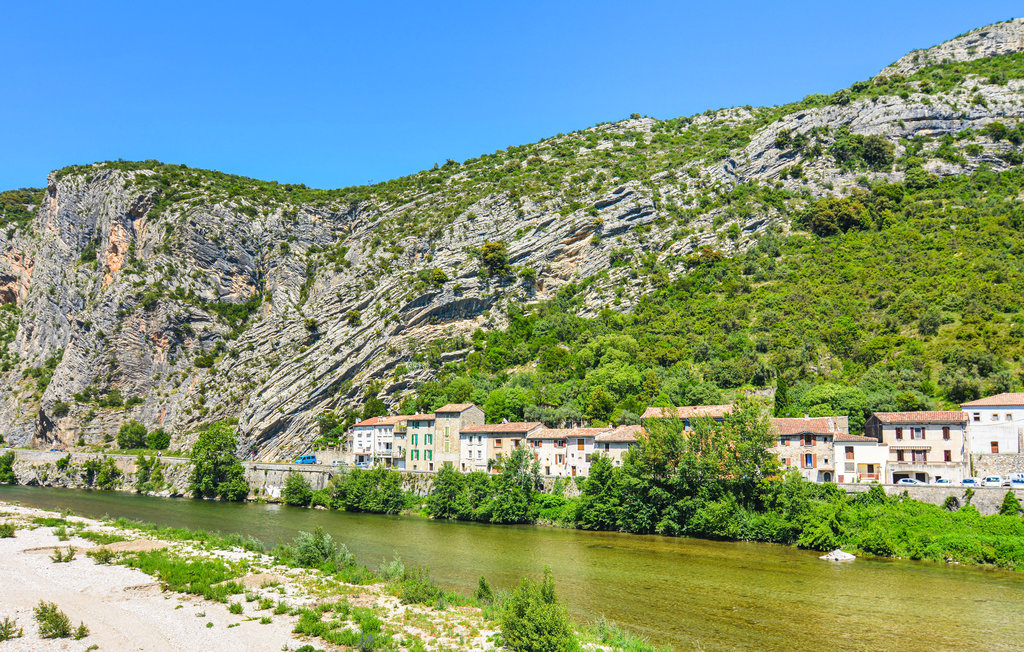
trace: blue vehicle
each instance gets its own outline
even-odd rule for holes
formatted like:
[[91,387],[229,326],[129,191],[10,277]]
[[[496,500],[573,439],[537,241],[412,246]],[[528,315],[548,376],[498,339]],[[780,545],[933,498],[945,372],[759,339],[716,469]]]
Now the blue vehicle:
[[303,455],[297,458],[294,463],[297,464],[316,464],[316,454],[306,454],[308,455]]

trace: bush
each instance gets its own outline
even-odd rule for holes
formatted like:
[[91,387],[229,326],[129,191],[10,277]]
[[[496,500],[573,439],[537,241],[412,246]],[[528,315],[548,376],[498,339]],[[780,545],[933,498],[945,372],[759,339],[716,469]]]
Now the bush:
[[1021,512],[1021,504],[1012,491],[1008,491],[1005,495],[999,511],[999,514],[1007,516],[1018,516]]
[[0,484],[16,484],[17,480],[13,470],[13,465],[15,456],[13,451],[0,456]]
[[503,606],[498,619],[501,632],[507,648],[519,652],[546,652],[575,650],[579,648],[567,615],[564,609],[557,601],[550,569],[545,569],[543,578],[540,584],[525,577]]
[[9,523],[2,523],[0,526],[0,538],[13,538],[15,535],[15,529],[13,525]]
[[233,602],[229,604],[229,612],[233,614],[238,615],[243,613],[243,605],[239,602]]
[[488,605],[492,603],[494,598],[492,589],[484,576],[480,576],[478,583],[478,586],[476,590],[475,597],[477,601],[484,605]]
[[23,632],[22,628],[17,627],[16,620],[6,617],[0,622],[0,642],[6,641],[23,636]]
[[165,450],[169,447],[172,435],[162,428],[158,428],[150,432],[146,437],[146,444],[148,448],[158,450]]
[[301,473],[292,471],[287,477],[284,490],[282,494],[282,498],[286,504],[294,506],[308,506],[312,498],[313,492],[309,483]]
[[117,444],[120,449],[125,450],[145,447],[147,434],[146,427],[133,419],[128,422],[122,424],[117,435]]
[[67,615],[60,610],[55,603],[42,601],[34,608],[34,616],[39,625],[39,633],[41,638],[69,638],[72,634],[72,629],[71,622]]
[[331,535],[325,533],[322,527],[318,526],[312,534],[307,532],[300,532],[293,545],[295,563],[302,567],[315,568],[331,564],[338,568],[355,564],[355,559],[344,544],[336,544]]
[[101,546],[100,548],[86,552],[86,555],[94,560],[96,564],[107,565],[111,564],[116,559],[117,555],[109,549]]

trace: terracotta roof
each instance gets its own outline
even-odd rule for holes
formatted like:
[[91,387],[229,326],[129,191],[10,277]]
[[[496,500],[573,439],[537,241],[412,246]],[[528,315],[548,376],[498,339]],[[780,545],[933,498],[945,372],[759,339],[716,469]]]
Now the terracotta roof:
[[544,428],[528,435],[527,439],[533,440],[554,439],[563,439],[569,437],[592,437],[611,430],[611,428],[579,428],[557,429]]
[[796,418],[772,418],[771,422],[779,435],[793,435],[805,433],[835,435],[843,430],[838,423],[839,417],[800,417]]
[[834,437],[834,442],[868,442],[877,444],[879,443],[875,438],[857,435],[853,435],[844,433],[836,433]]
[[389,425],[393,425],[412,418],[408,415],[395,415],[393,416],[385,416],[373,417],[357,423],[353,426],[366,426]]
[[628,443],[632,443],[636,442],[638,434],[642,432],[642,426],[638,425],[622,425],[610,431],[600,434],[595,437],[595,442],[606,443],[623,442]]
[[462,404],[448,404],[435,410],[435,414],[440,413],[452,413],[450,412],[460,413],[472,407],[476,407],[475,404],[469,403]]
[[412,420],[434,420],[436,416],[432,413],[422,413],[420,414],[406,415],[405,419]]
[[877,412],[872,415],[883,423],[919,423],[923,422],[934,423],[964,423],[968,421],[968,417],[966,413],[961,411],[919,411],[915,412]]
[[658,418],[673,418],[686,419],[702,417],[721,418],[726,414],[731,412],[733,407],[730,403],[722,405],[706,405],[671,407],[648,407],[642,415],[641,419]]
[[543,428],[543,424],[539,422],[509,422],[498,424],[491,424],[473,425],[462,429],[460,433],[485,434],[522,433],[528,433],[539,428]]
[[1003,393],[969,402],[961,404],[961,407],[1007,406],[1019,406],[1024,405],[1024,393],[1016,392],[1018,393]]

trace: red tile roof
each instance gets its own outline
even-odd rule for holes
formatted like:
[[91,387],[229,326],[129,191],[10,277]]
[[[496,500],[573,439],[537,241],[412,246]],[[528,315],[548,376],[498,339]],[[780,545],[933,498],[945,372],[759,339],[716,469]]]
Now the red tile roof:
[[1024,393],[1016,392],[1018,393],[1003,393],[992,396],[961,404],[961,407],[1009,406],[1020,406],[1024,405]]
[[475,404],[469,403],[463,404],[448,404],[435,410],[435,414],[440,413],[450,413],[452,412],[459,413],[463,412],[472,407],[476,407]]
[[473,425],[462,429],[460,433],[475,434],[491,434],[514,433],[529,433],[539,428],[543,428],[543,424],[539,422],[507,422],[499,424],[491,424]]
[[857,435],[853,435],[844,433],[836,433],[834,437],[834,442],[847,442],[851,443],[860,442],[868,442],[877,444],[879,443],[875,438]]
[[544,428],[528,435],[527,439],[533,440],[562,439],[569,437],[594,437],[602,433],[610,431],[612,428],[580,428],[556,429]]
[[687,419],[703,417],[722,418],[726,414],[731,412],[733,407],[730,403],[722,405],[706,405],[671,407],[648,407],[642,415],[641,419],[658,418],[672,418]]
[[967,413],[960,411],[918,411],[916,412],[877,412],[873,414],[877,419],[883,423],[898,423],[902,424],[915,423],[966,423],[968,419]]
[[405,419],[412,420],[434,420],[436,416],[432,413],[419,413],[421,414],[406,415]]
[[409,415],[395,415],[393,416],[386,416],[372,417],[355,424],[353,426],[366,426],[389,425],[393,425],[402,422],[411,418]]
[[601,443],[633,443],[637,441],[637,435],[642,432],[642,426],[638,425],[622,425],[610,431],[600,434],[595,437],[595,441]]
[[793,435],[806,433],[815,434],[835,434],[841,431],[836,417],[806,417],[802,418],[772,418],[771,422],[779,435]]

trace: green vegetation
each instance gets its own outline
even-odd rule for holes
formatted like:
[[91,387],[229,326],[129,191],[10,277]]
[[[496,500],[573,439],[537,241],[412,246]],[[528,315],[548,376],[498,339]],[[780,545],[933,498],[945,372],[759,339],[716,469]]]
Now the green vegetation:
[[244,472],[239,461],[234,455],[237,448],[237,437],[233,428],[227,422],[216,422],[200,434],[192,453],[193,470],[190,479],[190,490],[195,497],[209,498],[216,497],[226,500],[238,501],[243,500],[248,496],[249,488],[244,478]]
[[26,227],[32,220],[34,215],[33,210],[42,204],[45,194],[45,189],[33,188],[23,188],[19,189],[0,192],[0,228],[9,232]]
[[23,629],[17,626],[16,620],[12,619],[8,617],[4,617],[2,621],[0,621],[0,642],[3,642],[22,637],[23,635]]
[[16,484],[17,480],[13,470],[13,464],[15,459],[15,455],[13,451],[10,451],[0,456],[0,484]]
[[102,461],[94,458],[87,460],[82,464],[83,480],[87,486],[93,486],[97,488],[108,490],[116,489],[122,483],[122,475],[113,458],[108,457],[104,457]]
[[157,428],[147,434],[146,439],[146,446],[151,449],[158,450],[165,450],[169,447],[172,435],[162,428]]
[[158,491],[163,488],[164,480],[162,466],[158,457],[154,456],[147,458],[140,453],[136,459],[136,490],[143,493]]
[[246,568],[241,564],[209,559],[184,559],[163,549],[121,556],[121,563],[130,567],[135,568],[155,577],[169,590],[203,596],[206,599],[227,603],[230,596],[244,593],[243,586],[233,580],[245,574]]
[[147,430],[143,425],[134,419],[122,424],[117,435],[117,444],[120,449],[124,450],[142,448],[146,446]]
[[297,472],[292,472],[287,476],[282,498],[286,504],[296,506],[309,506],[313,496],[313,492],[308,482],[302,474]]
[[378,467],[371,470],[345,469],[332,477],[327,490],[330,496],[330,507],[347,511],[395,514],[403,510],[407,505],[409,498],[401,487],[401,477],[399,473]]
[[534,500],[542,486],[538,464],[534,462],[526,447],[514,449],[510,456],[497,460],[502,473],[495,477],[485,471],[463,474],[454,470],[450,464],[445,464],[435,477],[432,490],[427,499],[427,510],[433,517],[500,523],[526,523],[535,521],[539,513],[539,503]]
[[73,547],[69,547],[66,553],[59,547],[54,547],[54,553],[49,557],[53,563],[67,563],[75,559],[76,549]]
[[42,601],[34,608],[34,617],[39,625],[39,631],[40,637],[45,639],[60,638],[72,638],[76,640],[80,640],[88,636],[89,632],[88,628],[82,623],[76,628],[72,628],[71,622],[67,615],[59,609],[55,603]]
[[580,649],[565,609],[557,601],[550,569],[546,569],[540,584],[525,577],[502,606],[498,620],[504,642],[508,649],[518,652],[537,652],[570,651]]
[[12,523],[0,523],[0,538],[11,538],[15,536],[15,529]]

